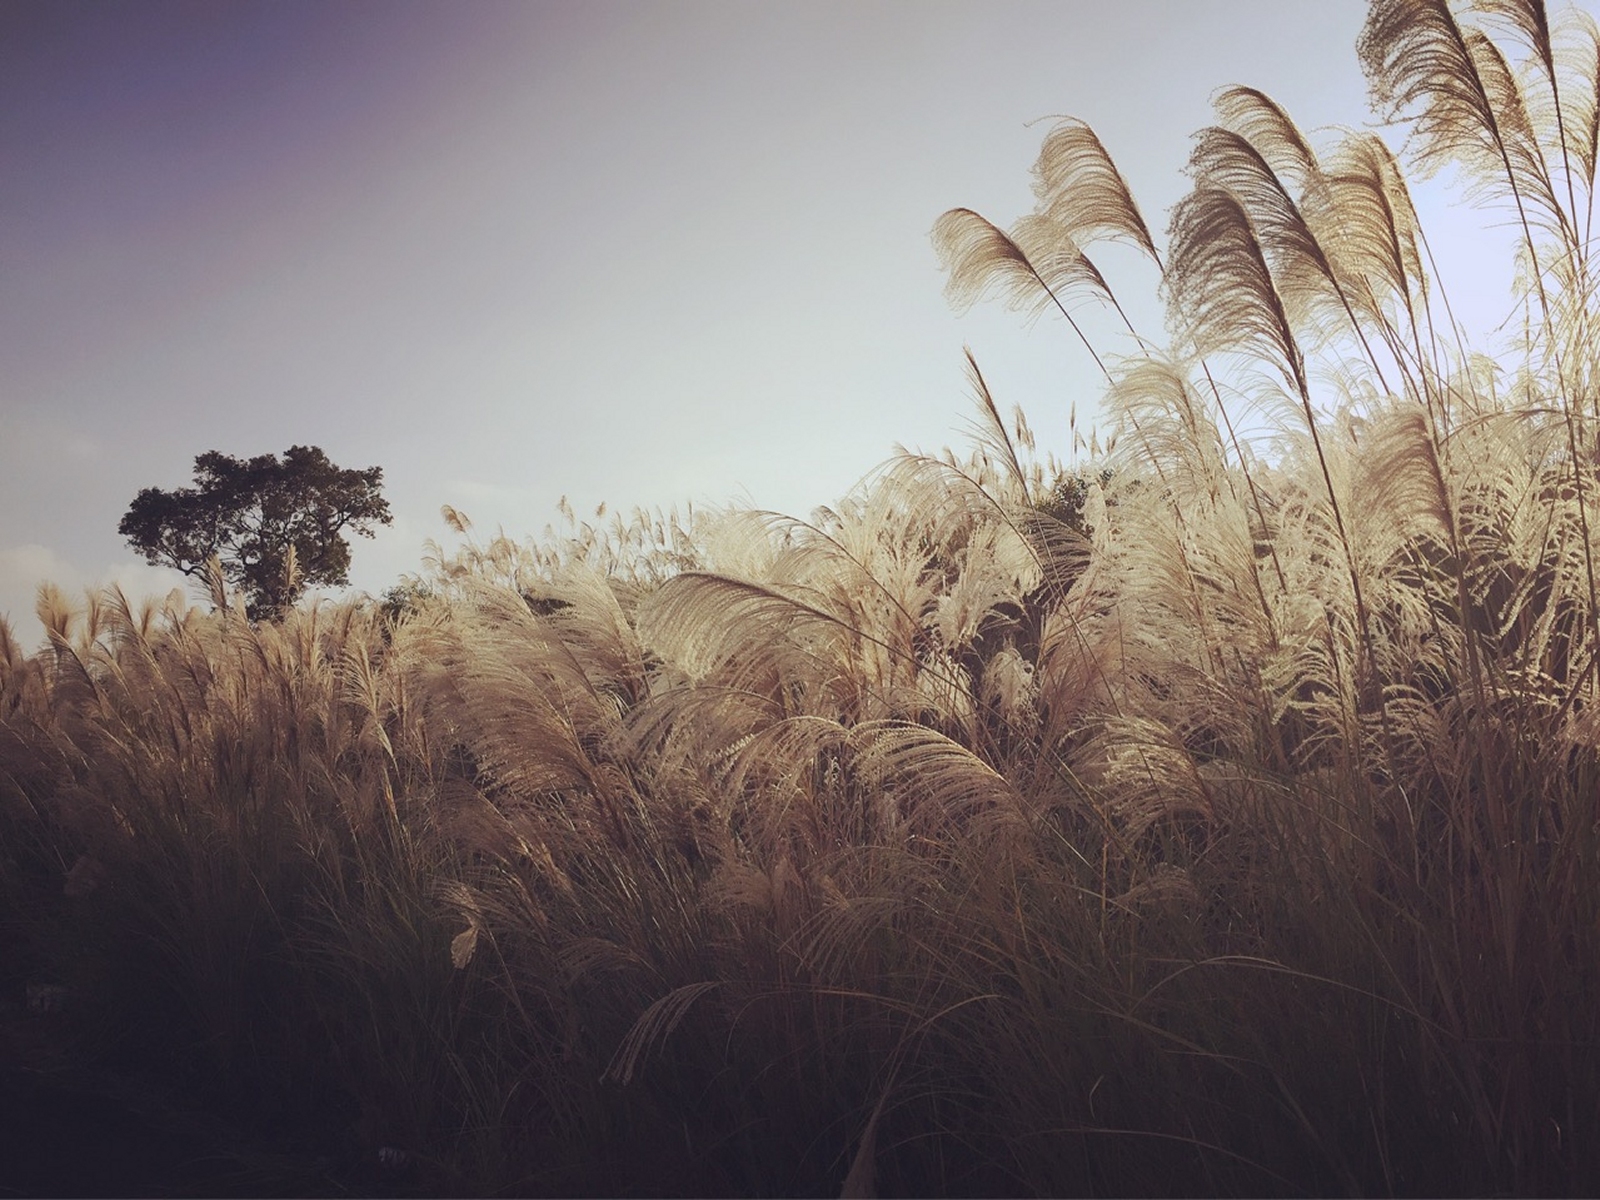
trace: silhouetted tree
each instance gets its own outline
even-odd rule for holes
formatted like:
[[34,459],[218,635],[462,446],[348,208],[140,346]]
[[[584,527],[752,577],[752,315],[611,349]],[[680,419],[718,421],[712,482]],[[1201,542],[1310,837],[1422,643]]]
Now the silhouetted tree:
[[371,538],[375,525],[392,523],[388,502],[381,497],[382,468],[341,469],[318,447],[293,446],[280,458],[272,453],[242,460],[213,450],[195,457],[195,486],[170,490],[142,488],[119,525],[119,531],[151,564],[164,564],[203,579],[209,559],[218,557],[227,581],[245,594],[251,619],[272,619],[294,604],[309,584],[347,584],[351,553],[345,529]]

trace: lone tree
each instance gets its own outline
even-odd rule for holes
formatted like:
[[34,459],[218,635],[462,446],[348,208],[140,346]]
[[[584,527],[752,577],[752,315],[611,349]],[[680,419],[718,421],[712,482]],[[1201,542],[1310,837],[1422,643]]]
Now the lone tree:
[[350,529],[366,537],[374,536],[374,525],[392,523],[388,502],[380,495],[382,468],[341,469],[318,447],[293,446],[281,457],[270,454],[243,460],[212,451],[195,457],[195,486],[173,490],[142,488],[119,525],[119,532],[152,564],[164,564],[203,579],[208,560],[219,557],[226,580],[245,594],[250,619],[271,619],[294,604],[310,584],[346,585],[351,552],[343,531]]

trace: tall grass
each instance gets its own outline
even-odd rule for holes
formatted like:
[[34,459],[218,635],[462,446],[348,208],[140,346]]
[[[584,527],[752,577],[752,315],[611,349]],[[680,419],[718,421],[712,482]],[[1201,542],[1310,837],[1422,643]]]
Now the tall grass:
[[[1597,377],[1589,238],[1600,123],[1600,35],[1591,19],[1522,0],[1484,0],[1466,20],[1439,0],[1377,0],[1359,48],[1379,101],[1406,135],[1404,161],[1372,132],[1310,139],[1265,95],[1227,88],[1188,165],[1195,185],[1158,241],[1093,131],[1067,120],[1047,135],[1036,172],[1037,208],[1008,231],[963,208],[935,226],[958,303],[992,293],[1078,321],[1086,302],[1127,318],[1087,250],[1108,237],[1133,245],[1159,269],[1170,334],[1087,349],[1107,371],[1108,453],[1073,472],[1037,460],[1026,421],[1005,418],[972,363],[976,443],[967,457],[902,455],[809,522],[763,512],[637,516],[521,544],[466,539],[390,602],[309,606],[255,626],[218,587],[210,610],[40,596],[50,646],[31,657],[0,641],[0,825],[9,973],[77,987],[85,1057],[168,1079],[350,1181],[383,1145],[412,1155],[413,1172],[372,1186],[473,1192],[1546,1193],[1595,1190],[1600,1099],[1596,538]],[[1475,351],[1451,314],[1406,179],[1444,166],[1519,236],[1515,336]]]

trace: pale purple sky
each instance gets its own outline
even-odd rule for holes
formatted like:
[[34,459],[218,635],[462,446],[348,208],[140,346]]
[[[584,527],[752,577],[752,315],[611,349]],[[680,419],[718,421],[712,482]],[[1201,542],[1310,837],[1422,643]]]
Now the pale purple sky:
[[[484,533],[537,534],[566,494],[579,509],[744,501],[801,515],[838,497],[901,443],[929,450],[961,442],[968,413],[961,347],[970,343],[1003,405],[1024,405],[1045,449],[1066,450],[1068,405],[1091,418],[1097,377],[1059,321],[1032,325],[994,306],[954,316],[927,233],[942,210],[964,204],[1005,225],[1032,206],[1028,171],[1052,113],[1088,119],[1122,165],[1154,227],[1181,194],[1189,134],[1208,122],[1213,89],[1236,81],[1266,89],[1308,127],[1368,118],[1353,46],[1365,11],[1361,0],[1051,0],[1039,3],[436,3],[3,0],[0,4],[0,608],[30,645],[39,635],[32,594],[42,576],[75,590],[102,580],[163,592],[171,580],[140,566],[115,529],[138,488],[188,484],[194,455],[212,448],[244,457],[314,443],[344,467],[382,466],[396,522],[374,542],[356,541],[353,583],[376,593],[419,566],[424,538],[452,542],[437,513],[445,502],[465,510]],[[1149,290],[1135,271],[1122,290]]]

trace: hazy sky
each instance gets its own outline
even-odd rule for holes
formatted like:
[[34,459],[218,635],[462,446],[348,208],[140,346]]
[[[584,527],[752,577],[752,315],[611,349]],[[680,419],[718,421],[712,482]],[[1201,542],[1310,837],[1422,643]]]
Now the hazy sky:
[[172,585],[124,546],[115,527],[139,487],[187,485],[195,455],[211,448],[242,457],[315,443],[343,467],[383,466],[395,526],[355,545],[354,584],[376,593],[419,565],[424,538],[453,543],[437,513],[445,502],[467,511],[483,533],[537,534],[565,493],[579,509],[741,500],[802,515],[837,498],[900,444],[930,450],[961,442],[968,414],[961,348],[970,343],[1003,405],[1023,404],[1045,447],[1066,450],[1068,405],[1090,418],[1096,377],[1058,320],[1032,325],[994,306],[954,316],[927,232],[942,210],[963,204],[1006,226],[1032,205],[1028,171],[1052,113],[1086,118],[1122,165],[1155,228],[1181,194],[1189,134],[1208,122],[1210,93],[1235,81],[1266,89],[1308,127],[1368,117],[1353,46],[1365,11],[1361,0],[1068,0],[1033,3],[439,3],[0,0],[0,609],[31,644],[34,586],[45,576],[71,589],[114,578],[142,592]]

